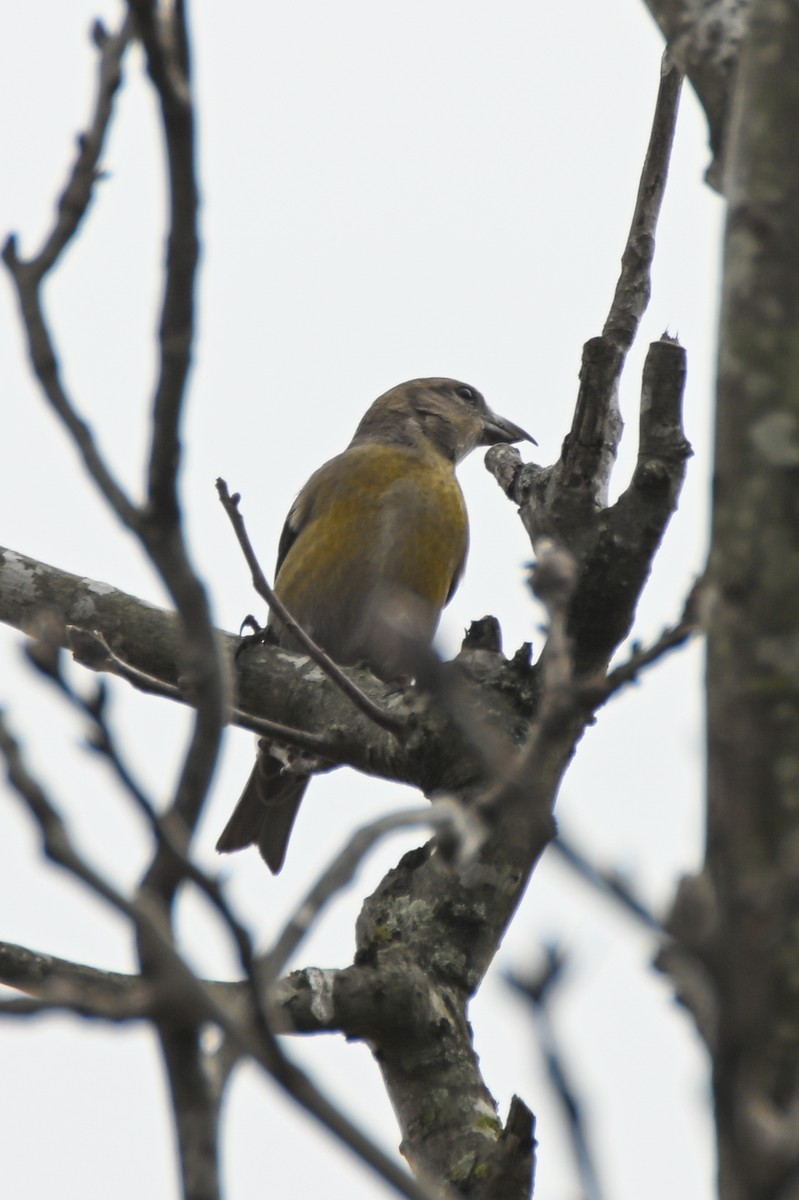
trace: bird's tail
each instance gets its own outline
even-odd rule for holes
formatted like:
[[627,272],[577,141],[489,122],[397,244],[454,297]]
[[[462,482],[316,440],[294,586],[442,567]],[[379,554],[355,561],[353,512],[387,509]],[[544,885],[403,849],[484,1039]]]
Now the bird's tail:
[[262,857],[273,874],[277,874],[283,865],[290,834],[310,776],[284,773],[278,761],[261,752],[239,800],[215,847],[220,852],[232,852],[256,843]]

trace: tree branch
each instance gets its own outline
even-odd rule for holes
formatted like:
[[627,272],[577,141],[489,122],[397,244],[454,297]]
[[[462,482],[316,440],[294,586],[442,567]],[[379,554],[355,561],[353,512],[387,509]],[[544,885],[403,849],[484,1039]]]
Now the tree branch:
[[[452,790],[480,777],[480,763],[468,741],[430,702],[411,687],[400,689],[376,680],[368,671],[353,669],[347,672],[384,707],[409,723],[409,736],[399,740],[354,708],[335,686],[321,679],[309,660],[269,646],[256,646],[237,664],[240,709],[234,709],[232,719],[252,729],[251,715],[277,722],[296,741],[302,740],[297,730],[309,731],[311,751],[319,751],[316,729],[324,730],[322,749],[335,763],[346,763],[368,773],[414,784],[426,792],[436,785]],[[177,616],[103,584],[64,572],[0,547],[0,620],[26,632],[42,610],[57,615],[59,644],[68,648],[74,637],[67,627],[81,625],[100,633],[111,649],[135,669],[166,683],[165,697],[192,703],[192,695],[179,685],[181,648]],[[533,691],[530,668],[508,663],[497,654],[490,661],[490,668],[470,676],[471,650],[466,649],[457,661],[464,691],[474,708],[487,700],[499,725],[504,719],[518,723],[531,709]],[[216,636],[230,662],[240,639],[218,630]],[[102,659],[91,664],[102,669]]]
[[[148,694],[183,703],[189,702],[181,687],[157,678],[123,661],[111,648],[99,630],[88,630],[69,625],[65,628],[67,640],[75,661],[92,670],[110,673]],[[323,735],[313,733],[253,715],[234,707],[229,712],[230,722],[259,735],[287,742],[320,758],[336,756],[337,748],[335,741]]]
[[708,183],[721,192],[723,185],[724,161],[731,102],[740,48],[749,28],[752,0],[643,0],[666,38],[671,57],[692,83],[707,118],[713,159],[707,171]]
[[58,203],[56,221],[39,252],[28,260],[18,258],[15,234],[8,235],[1,255],[15,285],[32,368],[51,406],[67,430],[80,455],[89,474],[112,509],[126,526],[135,531],[139,524],[137,510],[109,470],[96,445],[90,427],[77,412],[62,383],[55,349],[44,315],[41,298],[41,286],[45,276],[56,263],[76,233],[89,207],[100,172],[98,167],[112,113],[115,96],[121,82],[121,62],[131,36],[131,22],[129,17],[115,36],[107,37],[98,22],[94,31],[94,39],[100,51],[97,94],[89,129],[78,138],[78,155]]
[[651,295],[651,270],[655,249],[655,232],[667,181],[669,164],[676,124],[683,76],[666,50],[661,61],[661,77],[649,141],[627,242],[622,258],[622,269],[602,335],[626,356],[633,343]]
[[651,562],[678,501],[691,448],[683,433],[681,411],[686,369],[685,352],[672,338],[665,336],[649,346],[643,374],[638,461],[630,484],[613,507],[586,510],[586,481],[578,480],[574,487],[584,497],[573,505],[560,492],[563,481],[555,471],[546,471],[532,464],[522,466],[515,447],[493,446],[486,455],[486,464],[510,498],[520,505],[520,515],[533,541],[546,534],[573,553],[579,565],[579,581],[570,607],[569,632],[574,641],[575,671],[580,676],[604,670],[615,649],[631,629],[638,599],[650,571]]
[[508,982],[529,1001],[551,1083],[563,1110],[581,1185],[584,1200],[602,1200],[603,1191],[588,1139],[581,1105],[576,1088],[570,1079],[551,1017],[551,995],[562,975],[565,959],[555,948],[548,948],[546,965],[536,976],[524,979],[513,975],[506,976]]
[[70,174],[58,202],[56,221],[38,253],[27,261],[17,260],[14,235],[9,236],[4,252],[10,270],[23,272],[29,285],[36,287],[55,264],[78,230],[89,208],[96,184],[103,177],[99,167],[116,95],[122,80],[121,64],[132,35],[133,23],[129,15],[123,22],[117,34],[109,35],[99,21],[95,22],[92,32],[93,41],[99,52],[97,90],[93,113],[89,126],[78,138],[78,152]]
[[[133,1019],[150,1015],[154,1002],[154,987],[139,976],[103,971],[49,955],[40,954],[10,943],[0,943],[0,983],[16,988],[40,999],[46,1007],[61,1006],[85,1016],[95,1017],[102,1016],[113,1021]],[[0,1012],[13,1011],[2,1005]]]
[[154,398],[152,434],[148,475],[149,518],[154,525],[178,523],[177,474],[180,461],[179,427],[194,335],[194,284],[199,254],[197,223],[198,197],[194,160],[194,119],[187,32],[183,3],[159,7],[154,0],[129,0],[146,56],[148,72],[159,100],[169,182],[169,226],[165,271],[165,283],[159,332],[160,350],[159,377]]

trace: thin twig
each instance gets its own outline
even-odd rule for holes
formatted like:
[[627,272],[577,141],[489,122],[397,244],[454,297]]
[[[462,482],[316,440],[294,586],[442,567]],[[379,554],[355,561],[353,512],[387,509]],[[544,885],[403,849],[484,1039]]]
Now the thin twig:
[[[330,766],[339,765],[339,746],[335,740],[323,734],[319,734],[253,715],[244,710],[234,707],[230,709],[230,722],[268,739],[289,744],[306,751],[322,760],[328,760]],[[320,770],[321,764],[314,769]]]
[[137,924],[140,916],[135,906],[118,890],[85,862],[72,843],[63,820],[50,802],[36,779],[27,771],[18,744],[8,729],[0,713],[0,753],[6,761],[9,782],[24,801],[37,822],[43,839],[45,855],[85,883],[115,909]]
[[[153,407],[147,482],[148,503],[141,524],[141,539],[178,609],[184,641],[183,654],[184,673],[197,712],[170,813],[181,821],[190,835],[197,822],[215,770],[228,710],[228,675],[213,625],[206,591],[190,559],[182,529],[177,483],[181,459],[180,427],[194,336],[194,289],[199,252],[198,215],[199,196],[195,172],[194,114],[185,8],[181,0],[166,6],[147,0],[128,0],[145,53],[148,72],[158,98],[165,144],[169,211],[164,284],[159,333],[159,365]],[[141,882],[141,890],[159,898],[166,912],[171,909],[180,879],[167,849],[160,847]],[[171,1036],[165,1024],[160,1030],[163,1037]]]
[[[100,630],[68,625],[67,634],[70,648],[76,661],[95,671],[104,671],[124,680],[141,691],[187,704],[192,703],[180,686],[172,684],[135,667],[120,657],[110,646]],[[306,731],[299,728],[256,716],[233,706],[228,713],[230,723],[262,736],[289,743],[316,755],[335,761],[338,748],[334,740],[325,735]]]
[[519,837],[527,835],[539,854],[556,833],[550,808],[552,797],[539,787],[536,765],[546,739],[552,735],[557,736],[565,725],[579,716],[583,720],[583,713],[575,701],[572,680],[573,667],[571,643],[567,630],[569,604],[578,580],[577,564],[573,555],[550,538],[541,536],[536,541],[537,560],[530,581],[532,590],[545,607],[548,618],[548,637],[540,658],[541,688],[537,714],[529,729],[524,746],[501,774],[495,777],[476,802],[480,811],[489,820],[516,815],[519,825]]
[[104,1001],[101,1014],[93,1003],[75,993],[70,994],[66,988],[63,995],[57,987],[43,997],[18,997],[0,1001],[0,1019],[6,1016],[34,1016],[56,1013],[66,1013],[95,1021],[99,1016],[108,1021],[121,1023],[133,1020],[152,1019],[154,1012],[152,997],[143,998],[141,1005],[137,1008],[131,998]]
[[148,499],[154,523],[165,517],[176,522],[179,518],[176,481],[181,452],[179,427],[194,335],[194,283],[199,255],[197,219],[199,197],[195,173],[194,118],[189,71],[188,39],[182,3],[166,7],[136,0],[129,0],[146,55],[148,71],[160,103],[162,126],[166,143],[166,161],[169,180],[169,221],[163,302],[159,330],[160,353],[159,376],[153,403],[152,434],[148,470]]
[[496,821],[506,809],[515,813],[520,837],[527,831],[533,845],[541,848],[553,838],[555,831],[551,815],[542,808],[544,797],[538,795],[536,764],[544,753],[548,740],[557,737],[569,724],[582,728],[587,717],[624,686],[635,680],[643,668],[656,662],[672,649],[682,645],[699,629],[698,612],[701,583],[695,585],[687,599],[679,623],[665,630],[653,645],[646,649],[636,647],[628,660],[608,674],[581,680],[573,680],[573,658],[571,642],[567,633],[569,602],[577,581],[576,562],[571,554],[555,543],[541,539],[538,544],[539,559],[533,577],[533,589],[546,608],[549,618],[549,634],[541,658],[542,688],[537,715],[531,726],[524,746],[502,774],[493,780],[477,800],[478,811],[489,821]]
[[[109,35],[98,20],[92,30],[94,42],[99,51],[97,90],[93,113],[89,127],[77,137],[78,151],[68,179],[58,201],[56,222],[38,253],[24,263],[16,259],[18,267],[25,267],[37,285],[54,265],[79,228],[92,200],[96,183],[103,178],[98,168],[113,110],[114,98],[122,80],[121,62],[132,36],[133,22],[129,14],[116,34]],[[9,239],[12,248],[6,251],[14,258],[13,235]]]
[[607,338],[625,355],[632,345],[651,293],[650,273],[655,249],[655,233],[668,175],[668,168],[675,129],[683,75],[665,50],[661,65],[661,77],[649,140],[627,243],[622,258],[622,267],[603,332],[603,337]]
[[0,942],[0,983],[44,1000],[56,993],[62,998],[68,994],[95,1008],[99,1000],[110,1002],[113,1007],[126,1000],[137,1013],[151,1002],[152,986],[138,975],[107,971],[28,949],[13,943]]
[[[90,748],[106,757],[119,781],[137,808],[144,816],[157,842],[158,856],[168,862],[170,873],[195,884],[222,917],[236,945],[242,967],[253,980],[253,1005],[256,1012],[260,1011],[260,999],[252,971],[253,951],[249,933],[236,916],[227,901],[217,880],[197,866],[186,854],[187,832],[173,811],[165,816],[158,814],[153,803],[134,778],[117,747],[113,731],[106,717],[106,688],[101,684],[91,698],[84,697],[72,687],[62,672],[57,623],[43,620],[37,631],[40,637],[30,643],[29,658],[75,708],[92,723],[92,732],[87,740]],[[88,640],[93,655],[110,651],[101,636],[92,634]]]
[[702,629],[699,611],[704,581],[699,580],[692,588],[685,602],[681,616],[675,624],[664,629],[660,636],[648,648],[635,644],[627,660],[598,679],[594,678],[584,680],[576,684],[576,695],[581,703],[595,709],[601,706],[626,685],[636,681],[642,670],[658,661],[672,650],[683,646]]
[[540,1044],[552,1086],[562,1105],[585,1200],[601,1200],[603,1193],[586,1130],[581,1103],[568,1071],[551,1016],[551,992],[562,977],[565,959],[555,947],[547,947],[547,961],[538,977],[525,980],[513,974],[506,974],[507,982],[530,1002],[533,1018],[537,1026]]
[[461,862],[470,859],[480,846],[484,831],[478,818],[452,799],[440,796],[431,804],[391,813],[359,828],[297,906],[268,954],[263,957],[259,970],[265,986],[269,988],[284,969],[288,959],[294,954],[323,910],[334,896],[351,882],[362,861],[374,845],[388,834],[400,829],[426,826],[458,845],[457,857]]
[[[19,991],[45,1002],[73,1004],[87,1015],[112,1021],[137,1020],[148,1014],[153,1015],[161,1002],[156,981],[141,975],[103,970],[70,960],[31,950],[13,943],[0,942],[0,985]],[[243,982],[203,980],[203,984],[230,1013],[239,1012],[242,1019],[249,1019],[247,985]]]
[[239,507],[240,496],[237,492],[231,495],[225,481],[218,477],[216,485],[220,500],[230,520],[250,570],[255,589],[297,642],[358,709],[380,727],[398,736],[407,726],[407,722],[374,703],[335,663],[299,625],[268,583],[261,568],[250,541]]
[[643,924],[649,931],[666,936],[666,931],[663,925],[643,902],[635,894],[630,886],[616,873],[599,869],[577,849],[569,839],[563,837],[562,830],[552,844],[551,851],[557,854],[584,880],[606,895],[617,901],[627,913]]
[[99,25],[95,27],[95,41],[100,51],[98,88],[90,127],[78,140],[79,152],[59,202],[56,220],[40,251],[28,260],[18,258],[15,235],[9,234],[2,251],[2,258],[15,284],[33,370],[50,404],[70,434],[92,479],[121,521],[135,531],[139,526],[139,512],[110,471],[99,451],[90,428],[78,413],[62,384],[55,349],[44,314],[40,294],[42,281],[74,236],[88,208],[98,176],[97,167],[113,110],[113,101],[121,80],[121,61],[131,36],[131,19],[127,18],[116,36],[109,37],[102,33]]
[[[108,759],[117,777],[146,820],[161,850],[169,855],[185,880],[192,882],[205,896],[222,917],[232,936],[242,962],[251,958],[252,948],[248,931],[237,918],[224,896],[218,879],[201,869],[192,861],[173,835],[174,821],[159,815],[154,805],[134,779],[117,748],[113,732],[105,716],[104,705],[91,702],[70,690],[74,702],[94,724],[94,736],[89,738],[89,746]],[[180,840],[185,844],[187,831],[179,829]]]
[[618,399],[620,379],[628,353],[652,293],[650,273],[655,247],[654,237],[666,181],[682,76],[666,56],[661,64],[661,78],[647,153],[641,175],[632,221],[622,257],[622,267],[602,336],[589,339],[583,349],[578,397],[570,433],[564,441],[562,456],[544,486],[549,504],[525,509],[523,518],[530,532],[541,522],[548,524],[555,518],[554,530],[563,530],[563,519],[577,520],[575,543],[580,536],[579,528],[592,529],[598,509],[607,507],[610,476],[615,464],[623,426]]
[[67,624],[66,629],[66,638],[74,660],[88,669],[112,674],[144,693],[181,702],[189,703],[184,692],[178,685],[170,683],[134,666],[122,658],[113,650],[100,630]]

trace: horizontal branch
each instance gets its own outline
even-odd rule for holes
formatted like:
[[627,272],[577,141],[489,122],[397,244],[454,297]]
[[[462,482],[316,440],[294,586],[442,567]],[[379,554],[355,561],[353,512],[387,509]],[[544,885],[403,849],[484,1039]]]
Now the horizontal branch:
[[143,1018],[152,1011],[153,989],[141,976],[101,970],[55,956],[38,953],[12,943],[0,943],[0,983],[52,1004],[62,1005],[85,1016],[102,1017],[112,1021]]
[[[480,778],[480,763],[465,737],[415,689],[383,684],[365,670],[353,669],[347,672],[381,707],[409,723],[409,733],[401,741],[353,707],[307,657],[274,646],[255,646],[234,662],[238,637],[218,630],[218,637],[236,675],[238,717],[234,709],[229,719],[246,727],[250,716],[279,722],[284,727],[312,732],[324,731],[326,752],[334,763],[350,765],[369,774],[412,784],[424,791],[459,788]],[[0,547],[0,620],[25,632],[43,610],[55,615],[62,623],[61,646],[69,647],[68,625],[99,632],[115,654],[145,675],[170,685],[164,694],[188,703],[192,702],[181,689],[180,629],[175,615],[104,584],[62,571]],[[494,716],[518,725],[526,684],[524,678],[497,654],[494,664],[495,678],[476,679],[462,670],[464,694],[488,699]]]

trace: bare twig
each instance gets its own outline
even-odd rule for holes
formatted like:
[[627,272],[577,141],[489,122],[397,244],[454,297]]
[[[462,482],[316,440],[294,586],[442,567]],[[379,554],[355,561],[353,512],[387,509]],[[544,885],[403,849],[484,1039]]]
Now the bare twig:
[[24,997],[7,1000],[0,1000],[0,1017],[11,1016],[35,1016],[67,1012],[72,1015],[88,1017],[94,1019],[96,1014],[79,1003],[70,1003],[62,1001],[52,1001]]
[[548,637],[540,659],[541,689],[537,713],[523,747],[500,777],[495,778],[478,799],[479,810],[491,821],[511,822],[516,828],[519,839],[529,847],[534,861],[554,835],[555,829],[551,811],[552,796],[538,784],[536,764],[543,754],[547,740],[558,736],[569,723],[582,724],[585,714],[576,702],[572,681],[573,667],[571,642],[567,632],[569,604],[578,578],[577,565],[573,555],[550,538],[541,537],[536,540],[537,559],[531,578],[532,590],[545,606],[549,620]]
[[[16,285],[33,368],[50,403],[69,432],[99,490],[123,522],[142,539],[181,611],[198,666],[191,679],[199,697],[203,697],[193,744],[181,777],[178,802],[190,829],[212,772],[224,715],[222,674],[203,590],[189,566],[178,530],[163,521],[166,508],[176,517],[176,502],[152,507],[146,520],[116,481],[97,448],[91,431],[62,386],[55,350],[44,316],[40,294],[43,275],[51,269],[76,231],[88,207],[120,77],[120,62],[134,25],[139,29],[143,13],[137,4],[135,17],[128,16],[117,36],[107,37],[98,25],[94,38],[100,50],[100,78],[91,129],[80,140],[80,152],[61,199],[57,221],[39,254],[27,262],[18,259],[14,237],[9,238],[2,254]],[[188,363],[192,308],[192,283],[197,239],[189,209],[196,208],[196,188],[193,183],[193,156],[190,115],[169,147],[180,160],[171,178],[181,195],[173,203],[172,217],[181,228],[168,256],[167,289],[162,326],[162,377],[156,409],[154,443],[161,447],[155,457],[163,464],[169,461],[174,499],[174,476],[178,462],[175,432]],[[164,499],[165,473],[161,471],[159,496]]]
[[53,987],[45,997],[18,997],[0,1001],[0,1018],[8,1016],[36,1016],[57,1013],[67,1013],[94,1021],[100,1016],[107,1021],[118,1022],[152,1018],[154,1013],[152,994],[143,995],[140,1003],[129,997],[121,998],[103,997],[99,1006],[95,998],[89,1000],[78,992],[65,988]]
[[114,737],[102,710],[97,711],[95,706],[81,702],[81,706],[95,724],[95,736],[89,739],[91,747],[109,760],[116,775],[146,820],[160,848],[173,858],[176,868],[186,880],[192,882],[206,897],[223,918],[237,947],[242,964],[248,962],[253,954],[249,933],[235,915],[224,895],[218,879],[198,867],[178,844],[170,829],[170,816],[161,817],[151,801],[133,779],[116,745]]
[[[9,781],[25,803],[39,826],[47,856],[89,887],[94,892],[131,921],[140,938],[145,936],[150,953],[154,985],[170,993],[174,989],[189,995],[195,1004],[181,1008],[185,1021],[198,1020],[196,1004],[204,1017],[203,1002],[210,1003],[207,992],[172,946],[164,931],[166,927],[161,912],[153,916],[141,901],[130,901],[90,865],[77,850],[71,840],[65,823],[45,794],[39,783],[26,769],[18,745],[0,716],[0,752],[6,761]],[[154,1013],[166,999],[163,990],[154,1001]],[[169,995],[167,1007],[175,1002],[175,996]]]
[[[193,703],[181,687],[136,668],[116,654],[100,631],[69,625],[67,631],[70,648],[76,661],[93,670],[112,673],[143,692],[189,704]],[[230,722],[259,735],[292,744],[320,757],[335,760],[337,751],[335,740],[327,736],[252,715],[244,710],[232,707],[228,714]]]
[[148,475],[149,516],[155,523],[166,518],[171,522],[178,520],[176,477],[180,455],[179,426],[194,334],[194,282],[199,253],[197,224],[198,194],[194,163],[194,117],[189,72],[188,38],[183,5],[160,6],[145,0],[129,0],[146,54],[148,72],[160,102],[169,178],[169,223],[163,303],[159,330],[160,350],[160,371],[153,404],[152,434]]
[[251,572],[254,587],[297,642],[351,701],[378,726],[398,735],[406,728],[406,722],[377,705],[351,680],[299,625],[268,583],[261,568],[248,535],[239,507],[240,496],[237,492],[231,495],[225,481],[218,477],[216,485],[220,500],[229,518]]
[[39,953],[12,943],[0,942],[0,983],[24,992],[45,1002],[52,1000],[65,1003],[71,1000],[82,1005],[84,1010],[96,1016],[101,1014],[117,1020],[125,1012],[132,1017],[144,1015],[152,1006],[154,990],[152,984],[137,975],[102,970],[51,955]]
[[[117,746],[113,731],[106,717],[107,692],[101,682],[92,696],[85,696],[73,688],[61,669],[60,631],[57,621],[47,619],[46,615],[39,622],[34,637],[28,645],[28,657],[74,707],[91,722],[91,731],[87,740],[89,747],[106,758],[125,791],[145,818],[158,844],[159,850],[171,857],[175,870],[198,887],[222,916],[236,943],[243,964],[251,959],[252,953],[249,936],[228,905],[217,881],[193,863],[175,837],[175,813],[159,816],[153,803],[132,775]],[[111,653],[100,635],[91,635],[88,639],[95,655],[99,647],[104,652]],[[185,830],[178,829],[181,843],[186,844]]]
[[69,648],[76,662],[91,670],[112,674],[144,693],[187,703],[187,698],[179,686],[157,677],[127,662],[113,650],[100,630],[74,625],[67,625],[66,630]]
[[511,973],[506,975],[507,982],[530,1002],[532,1012],[551,1083],[563,1109],[585,1200],[602,1200],[603,1193],[587,1135],[581,1105],[576,1088],[570,1078],[550,1014],[551,994],[562,976],[565,959],[555,947],[546,947],[547,960],[538,977],[524,979]]
[[427,826],[458,845],[460,862],[470,858],[479,847],[483,832],[478,818],[452,799],[440,796],[432,804],[391,813],[360,828],[347,843],[295,909],[269,953],[263,957],[260,977],[267,988],[272,985],[333,896],[351,882],[363,859],[376,843],[387,835],[400,829]]
[[110,883],[86,863],[71,842],[65,824],[34,777],[27,771],[18,745],[0,713],[0,753],[5,760],[9,782],[24,801],[39,826],[47,856],[85,883],[115,909],[137,924],[140,916],[135,906]]
[[90,126],[80,137],[78,155],[60,199],[55,223],[39,252],[28,260],[18,258],[15,235],[9,234],[1,254],[15,284],[32,367],[50,404],[70,434],[90,475],[113,510],[127,527],[138,530],[139,512],[112,474],[99,451],[90,428],[77,411],[62,383],[54,345],[44,315],[41,298],[41,282],[76,233],[87,210],[99,175],[97,167],[112,113],[114,97],[121,81],[121,61],[131,35],[131,21],[129,17],[113,37],[100,36],[98,25],[95,30],[95,41],[100,49],[98,90]]
[[[163,300],[159,330],[159,374],[154,399],[148,474],[148,503],[142,519],[141,538],[178,608],[184,637],[183,670],[197,713],[171,809],[181,833],[188,841],[196,824],[216,766],[221,738],[227,719],[227,668],[212,624],[206,592],[189,558],[182,530],[177,488],[181,451],[179,432],[194,333],[194,287],[199,249],[197,226],[198,192],[195,174],[194,118],[185,12],[182,0],[164,7],[147,0],[128,0],[146,55],[148,71],[159,99],[169,181],[169,219]],[[180,878],[174,857],[161,845],[142,882],[141,890],[159,898],[166,911],[170,911]]]
[[79,228],[93,197],[95,185],[103,176],[98,166],[112,114],[115,96],[121,82],[121,63],[132,35],[133,23],[129,14],[116,34],[108,35],[98,20],[93,28],[93,40],[99,51],[97,91],[91,121],[88,128],[78,136],[78,152],[68,179],[58,202],[56,222],[38,253],[26,262],[16,259],[13,234],[9,239],[5,253],[13,260],[7,264],[13,269],[12,263],[20,270],[24,269],[36,286],[54,265]]
[[642,670],[658,661],[672,650],[684,646],[701,628],[699,609],[703,584],[700,579],[694,586],[686,599],[681,616],[675,624],[664,629],[660,636],[648,647],[641,647],[639,643],[634,644],[628,659],[598,679],[586,679],[577,684],[576,693],[580,701],[594,709],[603,704],[626,685],[635,681]]
[[617,872],[599,869],[575,847],[573,843],[560,831],[558,837],[552,842],[551,852],[559,855],[579,876],[604,894],[613,898],[631,915],[651,932],[666,936],[667,932],[662,924]]
[[[339,747],[334,738],[252,715],[244,710],[233,707],[229,712],[231,722],[263,737],[294,746],[306,751],[322,760],[327,759],[331,766],[339,764]],[[314,770],[321,770],[320,764]]]
[[667,180],[669,162],[675,129],[683,75],[665,50],[661,64],[661,77],[649,140],[627,243],[622,258],[622,269],[603,331],[603,337],[609,339],[625,356],[632,344],[651,295],[651,269],[655,248],[655,232]]
[[524,514],[523,519],[533,533],[537,527],[565,542],[565,521],[575,527],[575,535],[567,541],[571,549],[579,548],[581,526],[590,532],[598,510],[607,506],[610,475],[615,463],[623,427],[618,400],[619,382],[627,354],[647,306],[651,289],[650,271],[655,247],[654,236],[666,181],[682,77],[666,56],[663,60],[650,140],[642,173],[632,221],[622,259],[622,268],[602,336],[589,339],[584,347],[580,375],[580,387],[571,430],[564,443],[561,459],[549,474],[542,476],[539,485],[548,502]]

